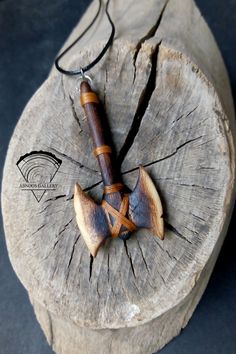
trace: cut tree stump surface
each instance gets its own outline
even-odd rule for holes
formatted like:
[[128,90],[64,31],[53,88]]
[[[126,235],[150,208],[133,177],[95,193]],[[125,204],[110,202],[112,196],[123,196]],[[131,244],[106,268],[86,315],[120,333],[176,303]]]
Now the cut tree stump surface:
[[[49,77],[28,103],[17,125],[10,143],[5,165],[2,192],[4,224],[9,255],[14,269],[27,290],[45,334],[56,353],[152,353],[174,337],[189,320],[205,288],[225,236],[234,198],[235,153],[234,148],[235,129],[233,104],[227,74],[220,54],[211,33],[192,0],[149,1],[117,0],[111,3],[111,14],[117,29],[115,41],[109,52],[91,73],[100,98],[105,108],[124,181],[132,190],[136,183],[139,165],[144,166],[151,176],[161,196],[166,229],[164,242],[152,236],[148,230],[138,230],[127,242],[117,239],[107,241],[93,261],[76,225],[73,203],[73,189],[76,181],[97,201],[101,200],[103,187],[96,159],[92,155],[92,142],[76,89],[78,79],[63,77],[53,69]],[[56,191],[47,191],[39,204],[31,192],[20,190],[19,185],[24,181],[15,164],[20,157],[34,150],[50,152],[63,161],[53,180],[58,186]],[[110,28],[104,17],[100,16],[98,23],[64,61],[64,65],[71,68],[86,64],[96,57],[106,41]],[[69,42],[89,23],[97,5],[94,1],[70,37]]]

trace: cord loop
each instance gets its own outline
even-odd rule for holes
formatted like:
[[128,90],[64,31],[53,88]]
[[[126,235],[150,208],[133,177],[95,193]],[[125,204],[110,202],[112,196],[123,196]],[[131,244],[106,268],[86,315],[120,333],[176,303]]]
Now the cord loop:
[[98,9],[93,19],[86,29],[60,54],[56,58],[54,63],[57,70],[63,74],[70,76],[80,75],[82,79],[85,78],[91,80],[91,78],[90,77],[83,74],[92,68],[100,61],[107,51],[111,45],[113,41],[115,33],[115,26],[112,20],[108,11],[109,2],[110,0],[107,1],[105,7],[105,12],[112,29],[110,36],[106,44],[102,50],[99,54],[92,62],[85,66],[77,69],[71,70],[67,70],[60,66],[59,63],[60,61],[71,48],[83,37],[92,26],[95,22],[99,15],[101,11],[102,5],[102,0],[99,0],[99,4]]

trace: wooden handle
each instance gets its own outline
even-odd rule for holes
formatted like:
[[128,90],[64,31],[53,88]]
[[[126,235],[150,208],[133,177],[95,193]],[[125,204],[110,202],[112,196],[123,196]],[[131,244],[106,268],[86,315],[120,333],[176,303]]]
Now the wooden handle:
[[83,80],[80,87],[80,100],[88,120],[89,125],[95,148],[94,153],[98,160],[103,180],[104,186],[109,186],[120,183],[119,178],[117,173],[112,162],[112,150],[109,144],[109,140],[107,136],[108,130],[106,127],[106,122],[102,119],[101,110],[98,97],[95,92],[93,92],[88,82]]

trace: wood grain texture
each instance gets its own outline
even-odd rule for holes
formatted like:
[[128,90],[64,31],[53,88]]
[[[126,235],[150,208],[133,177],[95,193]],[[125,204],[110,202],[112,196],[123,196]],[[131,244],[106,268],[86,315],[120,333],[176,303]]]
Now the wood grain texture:
[[[163,202],[166,228],[164,241],[152,237],[148,231],[140,230],[127,241],[115,239],[106,244],[93,262],[77,229],[73,207],[73,188],[76,181],[96,200],[101,199],[102,187],[96,159],[90,158],[93,147],[87,123],[75,91],[76,79],[62,77],[53,69],[49,77],[27,105],[17,125],[10,143],[4,170],[2,195],[4,224],[9,255],[16,273],[28,291],[40,323],[56,353],[102,353],[128,353],[143,354],[152,353],[162,347],[185,326],[192,314],[206,286],[224,238],[230,217],[235,191],[235,134],[234,111],[228,78],[220,53],[210,32],[194,3],[190,0],[151,1],[147,3],[140,0],[117,0],[111,3],[111,14],[117,26],[116,40],[108,54],[91,73],[100,97],[105,107],[124,181],[132,190],[135,185],[140,164],[146,168],[159,191]],[[19,189],[22,178],[15,165],[20,156],[28,152],[39,149],[51,152],[63,161],[55,177],[57,192],[47,191],[41,203],[37,203],[32,194]],[[81,43],[82,51],[77,49],[65,59],[67,67],[82,65],[94,58],[107,39],[108,24],[102,19]],[[94,1],[78,26],[72,33],[72,39],[88,23],[96,6]]]

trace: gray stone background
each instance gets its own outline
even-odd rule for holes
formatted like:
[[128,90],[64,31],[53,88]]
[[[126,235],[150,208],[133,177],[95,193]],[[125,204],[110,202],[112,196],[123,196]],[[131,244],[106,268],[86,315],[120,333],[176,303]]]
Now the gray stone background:
[[[90,2],[85,0],[0,0],[0,138],[0,160],[1,174],[10,137],[24,107],[29,99],[46,78],[52,65],[54,57]],[[235,211],[228,234],[207,289],[190,322],[180,335],[164,348],[160,353],[164,354],[236,354],[236,267],[234,227]],[[48,354],[52,353],[36,320],[25,290],[14,273],[10,264],[6,250],[2,222],[0,228],[0,354]],[[236,0],[197,0],[198,5],[215,36],[224,58],[231,80],[234,97],[236,92],[236,69],[235,65],[236,51]]]

